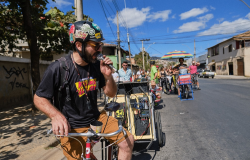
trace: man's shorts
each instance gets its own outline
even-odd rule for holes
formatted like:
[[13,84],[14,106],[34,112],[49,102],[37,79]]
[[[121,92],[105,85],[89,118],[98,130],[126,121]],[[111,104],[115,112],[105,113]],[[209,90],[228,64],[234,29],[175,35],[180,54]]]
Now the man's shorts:
[[198,83],[198,74],[191,74],[191,79],[193,76]]
[[[77,140],[68,137],[64,137],[62,138],[61,139],[61,145],[62,145],[64,149],[63,152],[65,156],[66,156],[68,160],[75,160],[81,158],[82,148],[80,144]],[[119,129],[118,126],[118,120],[113,117],[109,116],[109,118],[104,110],[99,117],[98,120],[99,121],[103,123],[102,130],[101,134],[102,133],[111,133],[116,131]],[[128,135],[124,136],[123,132],[118,133],[118,134],[111,137],[107,137],[106,139],[111,143],[115,142],[116,140],[120,140],[115,143],[116,144],[118,144],[124,140],[132,134],[123,128],[126,132],[127,134]],[[85,128],[81,128],[73,129],[69,132],[71,133],[86,133],[89,127],[83,127]],[[77,138],[82,144],[84,148],[83,150],[84,152],[84,157],[85,155],[85,149],[87,138],[88,137],[75,137],[73,138]],[[118,139],[122,138],[121,139],[121,140]],[[108,123],[107,121],[108,118]]]

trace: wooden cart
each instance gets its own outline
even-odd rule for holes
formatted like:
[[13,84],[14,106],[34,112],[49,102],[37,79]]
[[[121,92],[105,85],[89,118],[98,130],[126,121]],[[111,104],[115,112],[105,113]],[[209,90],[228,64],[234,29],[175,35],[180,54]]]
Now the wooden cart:
[[154,109],[154,103],[152,100],[152,96],[149,92],[149,82],[125,82],[118,85],[118,92],[117,97],[113,98],[107,98],[107,103],[113,102],[115,101],[120,104],[120,108],[115,112],[110,115],[122,121],[124,126],[134,137],[136,143],[144,143],[149,142],[148,146],[144,149],[138,152],[135,152],[132,154],[137,155],[144,151],[148,150],[154,141],[158,141],[160,147],[162,147],[164,143],[164,139],[162,131],[161,120],[160,113]]

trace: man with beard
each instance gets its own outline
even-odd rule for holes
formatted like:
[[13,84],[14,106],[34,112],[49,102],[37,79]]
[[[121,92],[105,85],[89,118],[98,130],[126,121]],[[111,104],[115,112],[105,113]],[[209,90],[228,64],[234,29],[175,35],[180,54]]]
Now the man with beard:
[[[96,60],[97,56],[102,50],[103,43],[100,41],[104,40],[100,27],[94,23],[87,21],[79,21],[71,25],[69,33],[70,41],[73,48],[73,53],[65,57],[68,68],[68,86],[61,88],[60,85],[66,82],[61,79],[62,74],[59,61],[56,61],[48,67],[38,88],[34,96],[34,103],[38,109],[45,113],[50,118],[51,118],[53,133],[57,135],[68,135],[68,132],[75,133],[86,133],[90,126],[90,123],[99,120],[103,125],[101,133],[110,133],[118,130],[118,120],[112,117],[108,117],[105,111],[99,113],[97,106],[97,87],[102,88],[105,94],[110,97],[114,97],[117,91],[117,87],[112,76],[112,69],[108,65],[113,63],[110,59],[104,56],[104,60],[98,61]],[[119,148],[119,152],[118,159],[131,159],[134,141],[133,136],[126,129],[127,137],[122,133],[107,138],[111,143],[115,142]],[[70,160],[81,158],[82,149],[80,143],[67,137],[61,138],[64,155]],[[85,147],[85,143],[88,137],[76,137]],[[58,97],[59,89],[62,94]],[[55,107],[51,102],[53,100],[54,100]]]

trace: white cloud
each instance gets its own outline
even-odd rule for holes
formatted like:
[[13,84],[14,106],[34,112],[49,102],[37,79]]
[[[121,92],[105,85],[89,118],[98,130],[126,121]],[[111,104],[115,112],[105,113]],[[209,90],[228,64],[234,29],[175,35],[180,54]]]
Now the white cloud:
[[180,14],[181,20],[187,19],[191,17],[195,17],[201,14],[205,13],[209,11],[206,7],[202,8],[194,8],[186,12]]
[[[131,28],[139,26],[143,24],[144,21],[145,23],[148,14],[149,14],[150,9],[148,6],[147,8],[143,8],[140,10],[135,9],[137,8],[126,8],[126,10],[124,9],[120,12],[119,16],[119,20],[120,24],[122,24],[121,21],[125,21],[128,23],[126,23],[128,28]],[[115,18],[117,17],[113,18],[113,23],[116,24],[117,24],[117,18]],[[125,27],[127,26],[122,26]]]
[[160,11],[152,13],[150,15],[149,14],[147,18],[149,19],[149,22],[154,21],[160,19],[162,19],[160,21],[164,22],[165,21],[169,18],[169,14],[171,14],[171,10],[163,10],[165,11]]
[[210,9],[215,10],[216,8],[212,6],[210,6]]
[[[169,15],[171,12],[171,10],[167,10],[150,13],[151,8],[149,7],[145,8],[141,8],[143,9],[139,10],[136,8],[127,8],[122,10],[119,14],[119,22],[121,26],[126,27],[122,25],[125,24],[121,22],[126,22],[127,27],[130,28],[133,28],[141,25],[146,21],[152,22],[158,20],[162,21],[166,21],[169,17]],[[116,16],[114,17],[110,17],[108,18],[109,20],[112,19],[111,21],[115,24],[117,23],[117,18]]]
[[197,18],[202,22],[207,22],[213,18],[214,17],[213,14],[207,14],[207,15],[200,17]]
[[245,16],[248,18],[240,18],[236,20],[229,22],[231,21],[225,21],[220,24],[215,24],[209,29],[198,34],[198,36],[201,36],[215,34],[226,34],[238,32],[242,31],[249,30],[250,22],[250,13]]
[[250,19],[250,13],[249,13],[244,17],[248,17],[246,18]]
[[176,19],[175,14],[170,18],[175,19],[175,17]]
[[217,20],[219,23],[223,21],[225,19],[223,18],[218,18]]
[[231,18],[236,18],[240,16],[241,15],[236,15]]
[[177,33],[188,32],[192,31],[196,31],[201,29],[205,27],[204,23],[202,22],[197,21],[193,21],[193,22],[184,23],[183,25],[178,28],[178,30],[175,30],[172,32]]
[[71,5],[74,5],[72,3],[67,1],[68,0],[57,0],[54,2],[52,3],[55,3],[56,6],[59,7]]
[[213,18],[213,14],[207,14],[207,15],[200,17],[198,17],[198,21],[189,22],[185,23],[181,26],[177,29],[179,30],[175,30],[172,32],[177,33],[188,32],[193,31],[197,31],[201,29],[205,28],[206,24],[206,22],[207,22]]

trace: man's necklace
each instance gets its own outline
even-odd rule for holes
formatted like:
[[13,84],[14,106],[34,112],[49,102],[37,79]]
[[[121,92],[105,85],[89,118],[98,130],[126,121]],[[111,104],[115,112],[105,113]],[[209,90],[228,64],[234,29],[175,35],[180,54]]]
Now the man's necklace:
[[79,71],[77,67],[74,59],[73,54],[71,54],[72,61],[77,72],[80,79],[80,83],[82,84],[84,91],[86,95],[87,100],[86,104],[88,109],[91,110],[92,108],[89,98],[87,93],[90,77],[90,64],[89,64],[87,73],[88,77],[87,84],[87,90],[86,87],[84,85],[83,81],[81,80],[83,80]]

